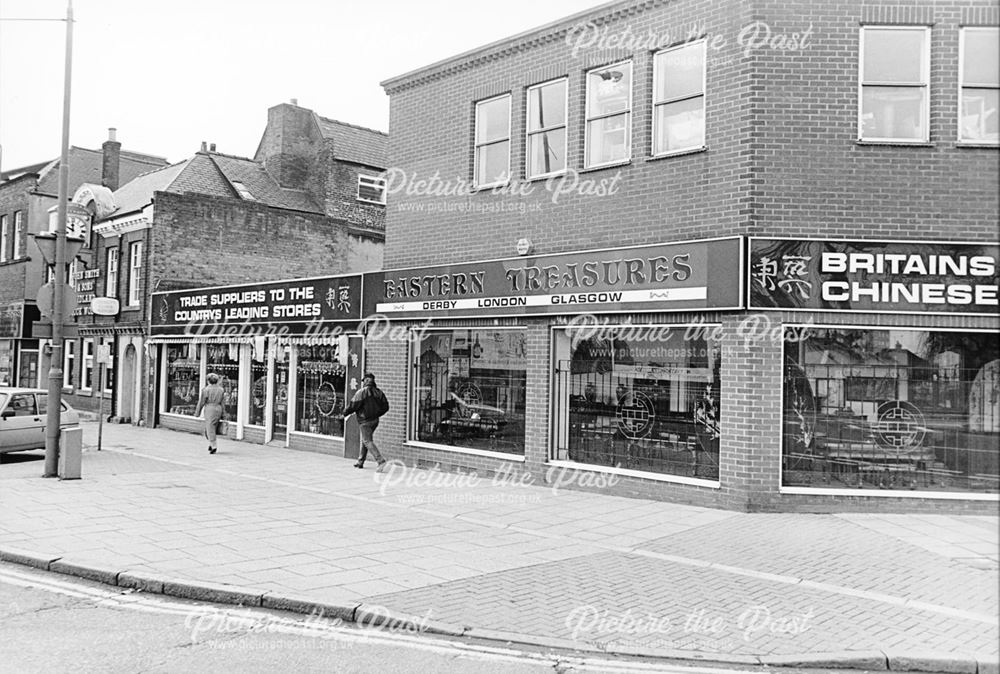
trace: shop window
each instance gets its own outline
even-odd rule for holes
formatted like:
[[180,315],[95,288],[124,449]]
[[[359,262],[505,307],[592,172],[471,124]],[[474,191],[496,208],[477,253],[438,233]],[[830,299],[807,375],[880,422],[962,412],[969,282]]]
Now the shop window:
[[117,246],[107,249],[106,258],[106,273],[105,296],[115,298],[117,297],[119,253]]
[[193,416],[197,405],[200,389],[201,346],[193,344],[166,344],[165,362],[166,374],[165,383],[164,408],[167,413]]
[[653,125],[653,155],[661,155],[703,148],[705,144],[705,41],[700,41],[659,52],[654,58]]
[[75,346],[75,342],[71,340],[65,340],[63,350],[63,388],[72,389],[75,381],[75,367],[76,361]]
[[506,183],[510,176],[510,110],[511,96],[508,94],[476,103],[475,150],[475,173],[474,182],[477,187],[487,187]]
[[13,340],[0,339],[0,386],[13,386],[14,376]]
[[553,416],[557,440],[554,459],[699,479],[719,480],[719,420],[720,360],[718,343],[698,335],[688,334],[685,326],[608,327],[605,333],[584,338],[571,332],[556,332],[556,360]]
[[386,203],[386,182],[384,178],[358,174],[357,200],[362,202],[383,205]]
[[206,356],[206,374],[214,373],[219,376],[219,384],[223,389],[225,393],[223,401],[223,419],[233,421],[237,419],[238,400],[239,362],[239,344],[211,344],[205,346]]
[[1000,27],[968,27],[962,29],[960,57],[960,109],[959,140],[965,142],[996,144],[1000,143],[1000,126],[998,122],[998,110],[1000,103]]
[[346,387],[346,363],[342,361],[347,349],[347,337],[341,337],[337,344],[300,346],[297,352],[297,394],[294,427],[296,431],[343,438],[344,430],[343,410]]
[[262,344],[252,347],[252,356],[250,366],[250,380],[248,384],[251,388],[247,403],[249,407],[247,416],[248,425],[265,427],[265,416],[267,400],[267,379],[268,369],[266,348]]
[[785,343],[782,485],[796,487],[911,490],[961,492],[997,492],[1000,425],[1000,362],[996,334],[911,330],[807,329],[800,340]]
[[93,339],[84,339],[82,342],[82,365],[81,390],[89,392],[95,388],[94,383],[94,343]]
[[586,76],[586,111],[585,166],[588,168],[624,162],[630,158],[631,112],[631,85],[632,67],[629,61],[591,71]]
[[102,343],[110,357],[104,362],[103,369],[104,392],[106,396],[112,394],[113,390],[115,357],[114,356],[114,345],[112,339],[102,339]]
[[16,260],[25,256],[25,251],[23,211],[15,211],[14,216],[13,239],[13,250],[12,259]]
[[524,455],[527,352],[525,331],[521,330],[456,329],[426,333],[417,346],[413,396],[415,411],[411,436],[420,441],[463,448],[520,455]]
[[0,263],[5,262],[8,260],[9,241],[8,216],[6,215],[0,215]]
[[141,241],[131,243],[129,253],[130,260],[129,264],[128,295],[128,302],[129,306],[138,306],[141,300],[140,291],[140,284],[142,265],[142,253],[143,245]]
[[925,142],[929,140],[929,29],[925,27],[908,27],[883,26],[861,28],[859,139],[876,141]]
[[526,173],[528,178],[542,177],[566,170],[567,137],[566,133],[567,79],[562,79],[529,88],[527,92],[527,162]]

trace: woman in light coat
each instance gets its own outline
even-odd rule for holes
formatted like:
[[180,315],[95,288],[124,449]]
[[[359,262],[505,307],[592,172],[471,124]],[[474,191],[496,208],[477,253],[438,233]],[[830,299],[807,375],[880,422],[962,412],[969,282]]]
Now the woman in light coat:
[[208,385],[201,392],[194,416],[200,416],[204,410],[205,428],[205,435],[209,442],[208,450],[210,454],[215,454],[217,450],[217,441],[216,434],[218,425],[223,413],[223,402],[225,395],[224,389],[218,383],[220,377],[213,373],[207,376]]

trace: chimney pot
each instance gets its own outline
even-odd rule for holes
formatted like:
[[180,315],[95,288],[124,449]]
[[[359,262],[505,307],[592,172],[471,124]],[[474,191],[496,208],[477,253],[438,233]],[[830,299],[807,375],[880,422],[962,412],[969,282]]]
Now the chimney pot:
[[115,127],[109,127],[108,131],[109,133],[108,139],[112,141],[116,141],[116,131],[117,131]]
[[209,147],[209,148],[211,152],[215,152],[216,150],[216,145],[215,143],[211,143]]
[[201,152],[207,152],[207,143],[204,141],[202,141],[201,144]]
[[290,98],[290,103],[297,106],[298,105],[298,101],[297,98],[292,98],[291,100]]

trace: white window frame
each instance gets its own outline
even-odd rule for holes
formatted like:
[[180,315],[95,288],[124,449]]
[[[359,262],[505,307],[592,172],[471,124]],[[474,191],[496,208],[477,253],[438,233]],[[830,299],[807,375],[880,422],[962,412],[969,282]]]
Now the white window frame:
[[[632,113],[634,105],[633,99],[634,93],[633,69],[631,59],[612,64],[594,68],[586,72],[585,77],[584,161],[584,168],[589,169],[628,163],[631,159]],[[606,71],[619,69],[623,66],[627,67],[630,82],[629,93],[627,97],[628,107],[622,110],[607,114],[591,116],[590,109],[590,87],[591,75],[599,71]],[[597,120],[615,117],[620,115],[625,115],[625,156],[621,158],[598,164],[589,164],[590,130],[590,123]]]
[[118,293],[119,249],[116,245],[107,249],[106,254],[106,262],[105,297],[117,298]]
[[63,378],[62,385],[64,389],[72,390],[73,386],[73,376],[76,359],[75,352],[75,340],[64,340],[63,351]]
[[22,240],[24,237],[24,225],[23,210],[14,211],[13,242],[13,250],[12,259],[17,260],[26,256]]
[[[707,142],[707,40],[703,39],[664,49],[653,55],[652,116],[651,155],[655,157],[663,157],[705,149]],[[658,108],[683,101],[691,100],[696,98],[701,98],[702,104],[702,124],[701,143],[686,147],[669,150],[657,151],[658,125]],[[657,99],[657,87],[662,66],[661,61],[669,52],[700,47],[702,58],[702,81],[700,93],[671,98]]]
[[141,302],[139,283],[141,274],[142,265],[143,241],[134,241],[129,244],[129,276],[128,299],[128,306],[133,307],[139,306]]
[[[475,188],[480,189],[509,184],[511,178],[512,144],[511,130],[512,126],[512,97],[510,93],[505,93],[500,95],[485,99],[476,102],[475,107],[474,149],[473,170],[473,183]],[[502,99],[506,99],[508,108],[506,135],[502,138],[479,143],[480,106]],[[508,143],[507,168],[503,179],[488,183],[480,183],[479,168],[479,162],[480,148],[498,144],[504,142]]]
[[76,276],[79,268],[79,262],[78,258],[74,258],[74,259],[70,261],[68,271],[68,278],[67,280],[69,287],[75,288],[77,284],[77,280]]
[[[872,24],[860,27],[859,40],[858,104],[858,124],[857,128],[858,140],[862,142],[901,144],[921,144],[930,142],[930,27],[910,25],[903,26]],[[923,33],[923,48],[921,56],[921,67],[925,79],[921,82],[868,82],[864,81],[865,63],[865,48],[866,32],[870,30],[878,30],[919,31]],[[866,87],[894,87],[906,89],[923,88],[925,94],[923,98],[923,134],[922,138],[908,137],[867,137],[863,135],[864,91]]]
[[[386,181],[384,177],[373,176],[362,174],[358,174],[357,191],[357,200],[364,203],[376,204],[385,206],[386,202]],[[362,186],[379,190],[381,197],[379,200],[374,200],[363,197],[361,193]]]
[[82,369],[79,390],[86,392],[92,392],[96,387],[94,381],[95,370],[94,365],[94,339],[84,339],[82,342]]
[[0,216],[0,263],[8,261],[8,250],[9,233],[8,229],[9,225],[8,219],[8,215],[4,214]]
[[[568,77],[562,77],[527,87],[525,102],[525,177],[530,180],[548,177],[562,174],[566,172],[568,168],[568,102],[569,82]],[[564,141],[561,154],[564,158],[564,167],[557,170],[538,174],[531,173],[532,158],[530,153],[532,136],[540,135],[564,128]],[[532,92],[561,83],[564,87],[563,112],[563,123],[555,125],[544,126],[534,130],[531,129],[531,108]]]
[[[970,32],[990,32],[994,34],[994,40],[1000,39],[1000,27],[994,26],[968,26],[960,28],[959,45],[959,73],[958,88],[959,98],[957,139],[959,143],[981,145],[1000,145],[1000,139],[994,140],[963,138],[962,133],[963,126],[962,121],[965,93],[965,89],[995,89],[1000,90],[1000,83],[974,83],[970,85],[965,84],[964,72],[965,68],[965,43],[966,35]],[[993,114],[1000,114],[999,110]]]
[[[105,395],[109,395],[113,393],[113,380],[115,359],[114,356],[114,342],[113,338],[102,338],[101,345],[109,348],[111,357],[109,363],[105,363],[103,368],[104,386],[103,391]],[[102,369],[98,368],[99,378]],[[100,386],[100,380],[96,384]]]

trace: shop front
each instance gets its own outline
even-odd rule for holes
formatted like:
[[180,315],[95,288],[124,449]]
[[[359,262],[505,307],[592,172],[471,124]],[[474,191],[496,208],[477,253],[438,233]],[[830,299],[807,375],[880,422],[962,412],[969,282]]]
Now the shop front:
[[227,421],[231,438],[350,456],[357,454],[356,432],[350,433],[352,420],[343,420],[344,403],[358,390],[364,365],[363,340],[358,330],[362,314],[362,275],[349,275],[247,285],[191,289],[153,294],[150,333],[151,371],[155,373],[154,393],[157,425],[201,433],[203,421],[195,416],[199,395],[210,374],[217,374],[225,391],[223,419]]
[[32,323],[41,319],[37,308],[22,301],[0,303],[0,386],[37,387],[43,385],[40,364],[40,341],[32,338]]

